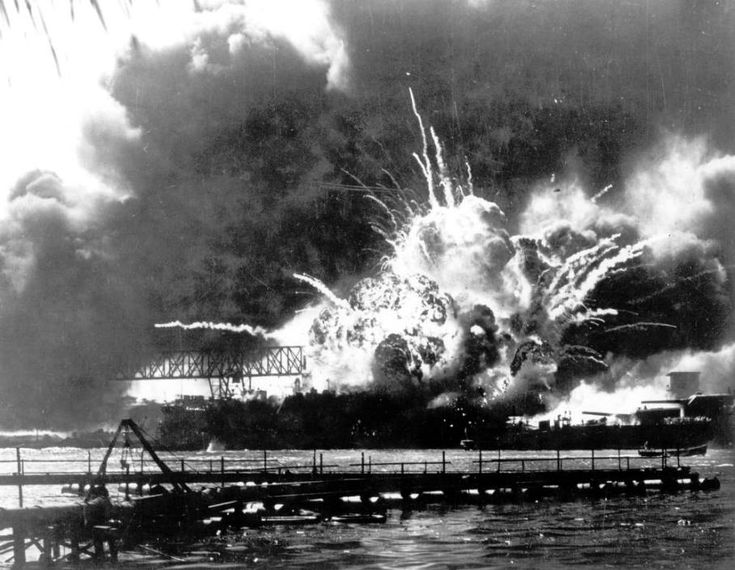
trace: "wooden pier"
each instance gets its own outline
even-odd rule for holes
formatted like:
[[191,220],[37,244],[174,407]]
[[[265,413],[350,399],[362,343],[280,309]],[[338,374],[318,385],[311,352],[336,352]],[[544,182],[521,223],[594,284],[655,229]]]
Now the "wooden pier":
[[[717,479],[704,479],[684,465],[669,465],[665,455],[655,467],[636,456],[591,456],[521,457],[484,456],[480,450],[468,469],[454,470],[443,452],[440,460],[386,463],[376,463],[362,453],[360,462],[342,466],[324,463],[323,455],[315,453],[312,463],[304,465],[277,465],[265,452],[255,466],[244,468],[242,460],[233,460],[234,468],[223,459],[204,463],[203,469],[187,469],[183,461],[175,471],[161,461],[147,442],[142,445],[148,450],[159,471],[132,470],[129,462],[121,472],[107,472],[107,462],[113,449],[114,439],[99,469],[75,473],[26,473],[18,453],[19,472],[0,476],[0,485],[18,485],[20,497],[24,485],[64,485],[81,494],[88,493],[85,503],[56,507],[0,509],[0,544],[0,555],[11,552],[16,566],[25,563],[27,547],[36,547],[43,563],[78,559],[85,555],[101,557],[107,542],[109,557],[114,560],[121,542],[129,546],[170,531],[205,532],[231,527],[320,522],[325,519],[379,522],[387,505],[408,506],[439,501],[455,503],[533,502],[548,498],[567,500],[587,497],[595,499],[618,495],[638,495],[650,492],[705,491],[720,487]],[[115,503],[100,497],[100,490],[116,485],[122,498]],[[93,516],[93,505],[106,504],[104,516]],[[97,493],[90,502],[89,488]]]

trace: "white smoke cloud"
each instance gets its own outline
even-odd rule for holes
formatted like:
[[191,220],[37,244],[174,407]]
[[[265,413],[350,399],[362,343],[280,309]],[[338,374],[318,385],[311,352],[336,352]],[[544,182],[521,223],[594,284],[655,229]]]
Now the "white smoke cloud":
[[400,275],[425,274],[434,278],[443,290],[451,291],[455,299],[461,306],[468,308],[477,303],[487,304],[498,314],[505,316],[525,305],[528,297],[525,280],[519,276],[511,263],[515,250],[505,226],[505,215],[494,203],[469,195],[455,206],[436,206],[425,215],[415,217],[406,235],[395,243],[395,254],[390,263],[392,270]]
[[[71,187],[101,186],[91,174],[85,129],[90,122],[107,125],[129,139],[137,134],[129,125],[124,111],[106,89],[106,82],[118,62],[119,54],[128,49],[131,37],[154,52],[169,51],[183,47],[190,51],[190,69],[195,73],[215,73],[225,67],[252,45],[268,45],[275,38],[290,44],[307,64],[324,68],[327,88],[346,89],[349,83],[349,62],[344,39],[331,20],[328,3],[318,0],[294,2],[253,0],[200,2],[200,11],[191,3],[169,0],[154,3],[141,2],[124,9],[118,5],[105,7],[105,29],[100,23],[96,13],[88,3],[78,6],[72,19],[67,1],[55,1],[42,12],[48,34],[44,34],[23,11],[10,11],[13,25],[2,28],[0,95],[4,103],[0,109],[0,151],[5,165],[0,174],[0,188],[6,191],[26,172],[36,169],[53,171]],[[0,200],[0,219],[6,210],[5,200]]]
[[536,186],[528,203],[519,217],[519,228],[521,234],[530,236],[543,237],[552,232],[561,224],[566,224],[574,230],[585,234],[590,241],[594,241],[596,237],[591,229],[600,219],[612,212],[597,204],[578,180],[574,179],[567,182],[563,181],[556,183],[546,183]]
[[231,62],[256,45],[269,45],[273,39],[285,39],[308,64],[326,69],[327,89],[347,89],[349,84],[349,60],[345,46],[345,40],[331,19],[329,5],[321,0],[304,0],[297,2],[289,0],[211,0],[199,2],[199,10],[178,13],[179,22],[161,37],[159,30],[146,27],[138,39],[157,51],[175,49],[183,45],[190,46],[190,70],[195,73],[218,73],[224,71]]
[[639,228],[645,236],[662,235],[699,230],[704,219],[713,213],[713,204],[707,199],[702,181],[701,167],[705,162],[707,151],[704,139],[687,140],[679,137],[671,136],[649,158],[640,164],[626,185],[625,200],[629,210],[636,216]]
[[687,371],[700,371],[700,388],[703,393],[720,393],[735,389],[735,343],[725,344],[719,351],[687,351],[679,356],[673,358],[674,365],[672,370]]
[[733,380],[735,376],[735,343],[730,343],[715,351],[698,351],[690,350],[662,352],[640,361],[634,361],[624,358],[615,358],[610,363],[611,374],[618,378],[614,386],[607,386],[590,378],[571,391],[567,397],[557,400],[551,399],[549,412],[538,416],[534,419],[554,419],[558,415],[569,414],[574,422],[590,418],[583,415],[583,411],[630,414],[640,407],[642,401],[671,399],[669,373],[689,371],[700,372],[699,390],[706,394],[725,393],[735,388]]
[[604,390],[599,383],[591,382],[584,382],[572,390],[568,396],[559,400],[552,398],[549,403],[550,411],[534,417],[535,420],[554,420],[561,416],[568,416],[573,423],[579,423],[593,418],[584,412],[591,412],[617,414],[631,414],[641,407],[641,402],[645,400],[660,400],[668,397],[666,389],[667,380],[664,376],[631,385],[622,381],[614,391]]
[[[104,8],[105,28],[90,3],[78,7],[72,17],[66,1],[56,1],[43,8],[44,34],[25,11],[8,9],[12,25],[2,26],[0,105],[0,154],[4,158],[0,178],[0,267],[4,280],[17,291],[23,287],[34,264],[32,219],[47,217],[51,208],[77,236],[94,227],[105,211],[136,192],[120,171],[113,149],[139,147],[138,152],[148,152],[141,142],[142,129],[132,126],[126,108],[114,98],[107,87],[120,55],[129,49],[131,36],[154,53],[189,48],[191,73],[220,73],[253,44],[266,45],[275,37],[290,43],[308,65],[324,68],[327,88],[347,88],[349,63],[340,34],[331,21],[327,3],[317,0],[302,2],[229,1],[219,0],[199,3],[198,11],[193,4],[169,0],[158,3],[136,3],[124,9],[117,5]],[[39,172],[30,181],[23,178],[30,172]]]
[[627,209],[636,219],[643,236],[667,236],[674,242],[688,243],[692,241],[694,235],[701,239],[712,239],[720,246],[727,257],[732,256],[735,234],[732,221],[735,210],[735,156],[718,156],[709,149],[704,138],[686,139],[676,136],[670,136],[639,165],[627,183],[625,196]]
[[[563,257],[593,244],[600,238],[619,234],[618,243],[622,244],[643,238],[646,246],[660,261],[672,260],[689,250],[693,255],[696,249],[700,259],[721,252],[729,259],[735,240],[735,233],[731,221],[735,215],[735,157],[715,155],[708,147],[705,139],[666,135],[662,142],[640,159],[626,181],[622,196],[608,199],[603,191],[593,195],[573,176],[570,181],[539,184],[533,191],[525,208],[519,217],[519,227],[522,234],[543,239]],[[725,279],[724,270],[720,265],[719,270]]]

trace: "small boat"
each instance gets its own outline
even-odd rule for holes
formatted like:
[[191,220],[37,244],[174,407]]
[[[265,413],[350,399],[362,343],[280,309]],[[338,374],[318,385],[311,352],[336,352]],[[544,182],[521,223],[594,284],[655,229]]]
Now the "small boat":
[[659,449],[644,447],[639,449],[638,452],[641,457],[660,457],[665,454],[667,456],[673,456],[686,457],[700,455],[705,455],[707,451],[707,444],[702,444],[702,445],[676,449]]
[[220,441],[216,438],[212,438],[209,442],[206,448],[206,453],[216,453],[220,452],[225,451],[225,444]]
[[262,516],[260,519],[261,524],[278,525],[287,525],[310,524],[321,522],[322,518],[316,514],[293,514],[291,515],[274,515]]
[[475,440],[471,439],[462,439],[460,442],[460,446],[462,449],[469,450],[476,450],[477,448],[477,444]]
[[386,522],[386,515],[379,513],[365,514],[358,513],[354,514],[348,514],[332,516],[329,520],[333,522],[361,524],[378,523],[382,523]]

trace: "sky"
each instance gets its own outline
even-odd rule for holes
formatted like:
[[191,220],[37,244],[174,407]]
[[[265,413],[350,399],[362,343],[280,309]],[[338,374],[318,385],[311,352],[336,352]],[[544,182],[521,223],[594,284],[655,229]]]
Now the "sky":
[[[293,274],[309,273],[343,296],[362,278],[377,271],[390,249],[371,225],[382,209],[359,197],[334,199],[319,190],[319,182],[414,187],[422,198],[423,175],[412,155],[422,143],[408,92],[412,88],[419,111],[443,141],[449,169],[462,173],[469,163],[477,193],[504,209],[510,234],[530,233],[553,207],[569,218],[570,227],[585,226],[589,202],[571,197],[603,194],[606,207],[636,219],[638,237],[676,236],[655,246],[677,261],[685,243],[696,263],[732,266],[734,67],[733,3],[723,1],[439,0],[300,1],[146,0],[105,2],[50,1],[0,4],[0,287],[0,425],[47,428],[99,422],[120,411],[126,387],[108,382],[121,367],[183,340],[155,332],[155,322],[208,320],[278,329],[319,295]],[[730,280],[703,286],[702,321],[661,349],[723,352],[732,338]],[[542,189],[561,185],[565,186],[561,202]],[[256,346],[265,339],[256,334],[239,342]],[[218,342],[214,333],[196,342]]]

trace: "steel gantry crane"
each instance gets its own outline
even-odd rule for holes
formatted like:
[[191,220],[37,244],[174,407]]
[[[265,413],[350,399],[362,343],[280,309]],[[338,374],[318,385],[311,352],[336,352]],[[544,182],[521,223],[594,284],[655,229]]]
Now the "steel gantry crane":
[[233,385],[241,385],[241,391],[245,389],[243,380],[248,379],[248,390],[252,390],[252,377],[297,376],[304,374],[306,366],[303,346],[273,346],[261,348],[254,352],[214,351],[171,351],[158,354],[144,364],[128,368],[118,375],[116,379],[129,381],[144,380],[187,379],[206,379],[209,383],[212,398],[218,399],[231,398],[235,393]]

